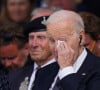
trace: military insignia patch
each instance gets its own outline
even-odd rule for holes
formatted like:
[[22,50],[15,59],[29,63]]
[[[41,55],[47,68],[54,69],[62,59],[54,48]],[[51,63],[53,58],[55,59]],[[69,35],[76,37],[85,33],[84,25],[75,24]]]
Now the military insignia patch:
[[46,25],[46,17],[44,15],[43,20],[42,22],[41,20],[41,24]]
[[24,81],[20,84],[19,90],[27,90],[29,81],[29,77],[25,77]]

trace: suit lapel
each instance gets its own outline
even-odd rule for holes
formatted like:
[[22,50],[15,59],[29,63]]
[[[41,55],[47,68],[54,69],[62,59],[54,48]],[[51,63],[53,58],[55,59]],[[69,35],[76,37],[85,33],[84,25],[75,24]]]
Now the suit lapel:
[[90,79],[93,75],[94,77],[95,72],[94,67],[95,69],[96,64],[94,55],[93,57],[92,55],[88,50],[87,56],[85,60],[77,73],[83,78],[83,83],[87,83]]

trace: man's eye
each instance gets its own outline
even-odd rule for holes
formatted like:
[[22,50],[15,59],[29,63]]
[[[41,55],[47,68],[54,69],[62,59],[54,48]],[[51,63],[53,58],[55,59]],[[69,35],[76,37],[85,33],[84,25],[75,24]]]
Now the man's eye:
[[44,40],[42,39],[46,39],[46,37],[44,36],[38,36],[38,38]]

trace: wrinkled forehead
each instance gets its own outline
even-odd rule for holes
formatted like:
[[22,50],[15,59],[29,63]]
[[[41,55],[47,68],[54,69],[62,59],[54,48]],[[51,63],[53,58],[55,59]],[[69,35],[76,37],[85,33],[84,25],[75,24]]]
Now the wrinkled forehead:
[[71,24],[66,25],[68,24],[66,23],[56,23],[54,24],[53,22],[52,24],[48,24],[47,27],[47,32],[55,39],[57,39],[61,37],[70,37],[76,33],[75,30],[74,31],[71,27]]

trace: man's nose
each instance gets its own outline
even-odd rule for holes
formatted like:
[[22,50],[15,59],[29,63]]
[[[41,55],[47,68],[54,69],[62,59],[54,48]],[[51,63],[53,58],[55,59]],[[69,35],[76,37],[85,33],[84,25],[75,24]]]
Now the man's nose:
[[39,45],[39,40],[36,38],[34,38],[32,43],[32,47],[33,46],[35,47]]

